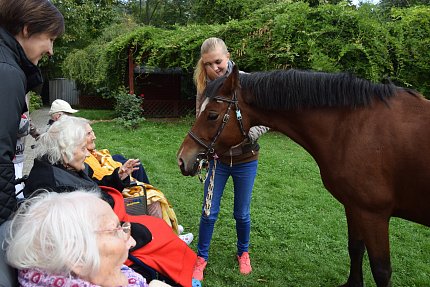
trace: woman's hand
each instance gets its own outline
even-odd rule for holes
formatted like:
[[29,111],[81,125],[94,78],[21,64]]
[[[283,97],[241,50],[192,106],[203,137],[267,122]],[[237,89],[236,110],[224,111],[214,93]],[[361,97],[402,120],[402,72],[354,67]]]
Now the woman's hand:
[[121,180],[123,180],[127,177],[131,175],[132,172],[139,169],[140,161],[139,159],[129,159],[119,168],[118,173]]

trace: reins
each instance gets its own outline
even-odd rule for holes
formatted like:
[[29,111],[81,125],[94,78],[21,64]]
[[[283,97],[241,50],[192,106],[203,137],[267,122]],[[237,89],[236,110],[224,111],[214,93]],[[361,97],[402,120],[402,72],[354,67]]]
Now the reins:
[[[214,163],[210,179],[208,190],[205,201],[204,212],[206,216],[210,216],[210,211],[212,199],[214,184],[215,173],[217,162],[218,156],[215,151],[214,147],[216,142],[221,134],[230,118],[229,114],[233,106],[234,106],[237,121],[238,121],[240,130],[245,140],[248,136],[244,129],[241,112],[239,106],[236,91],[234,91],[233,94],[232,99],[220,96],[216,96],[212,99],[219,101],[228,103],[228,106],[222,120],[222,122],[217,131],[211,142],[208,144],[194,133],[190,130],[188,134],[195,142],[204,147],[206,151],[198,154],[196,160],[198,163],[197,172],[199,180],[203,183],[207,179],[209,167],[209,159],[211,156],[214,160]],[[202,170],[206,170],[205,176],[202,176]]]

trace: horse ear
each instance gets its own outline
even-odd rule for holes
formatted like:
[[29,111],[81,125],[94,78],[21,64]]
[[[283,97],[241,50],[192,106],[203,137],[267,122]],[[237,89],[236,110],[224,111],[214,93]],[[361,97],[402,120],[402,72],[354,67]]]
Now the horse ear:
[[237,66],[238,65],[234,65],[232,70],[230,74],[228,76],[223,85],[222,89],[226,94],[230,94],[234,92],[237,88],[239,88],[240,83],[239,76],[239,70]]

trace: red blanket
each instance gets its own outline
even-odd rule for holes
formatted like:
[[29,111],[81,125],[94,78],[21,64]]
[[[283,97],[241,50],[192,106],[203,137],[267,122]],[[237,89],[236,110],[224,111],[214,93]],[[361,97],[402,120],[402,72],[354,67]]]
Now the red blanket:
[[[172,279],[172,280],[185,287],[192,287],[192,273],[197,256],[195,252],[173,232],[172,228],[166,224],[164,220],[154,217],[145,215],[139,216],[134,216],[126,214],[123,196],[120,192],[112,188],[106,187],[100,187],[105,191],[109,193],[113,198],[115,202],[114,211],[121,221],[126,221],[138,223],[145,225],[151,232],[153,238],[151,242],[141,248],[130,253],[138,258],[146,264],[154,269],[158,272]],[[126,265],[132,265],[131,261],[127,260]]]

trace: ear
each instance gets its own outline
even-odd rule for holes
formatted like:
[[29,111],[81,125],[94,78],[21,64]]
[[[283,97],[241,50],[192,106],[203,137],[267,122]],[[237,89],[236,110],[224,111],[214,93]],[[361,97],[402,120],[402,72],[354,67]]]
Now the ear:
[[62,156],[62,161],[63,165],[68,166],[69,161],[70,161],[67,155],[65,154],[67,153],[62,153],[61,158]]
[[29,34],[28,31],[28,25],[25,25],[22,30],[23,35],[26,39],[27,38]]
[[222,87],[222,92],[224,92],[224,94],[232,94],[235,90],[239,88],[240,86],[239,70],[237,66],[238,65],[234,65],[232,71],[227,78],[224,83]]

